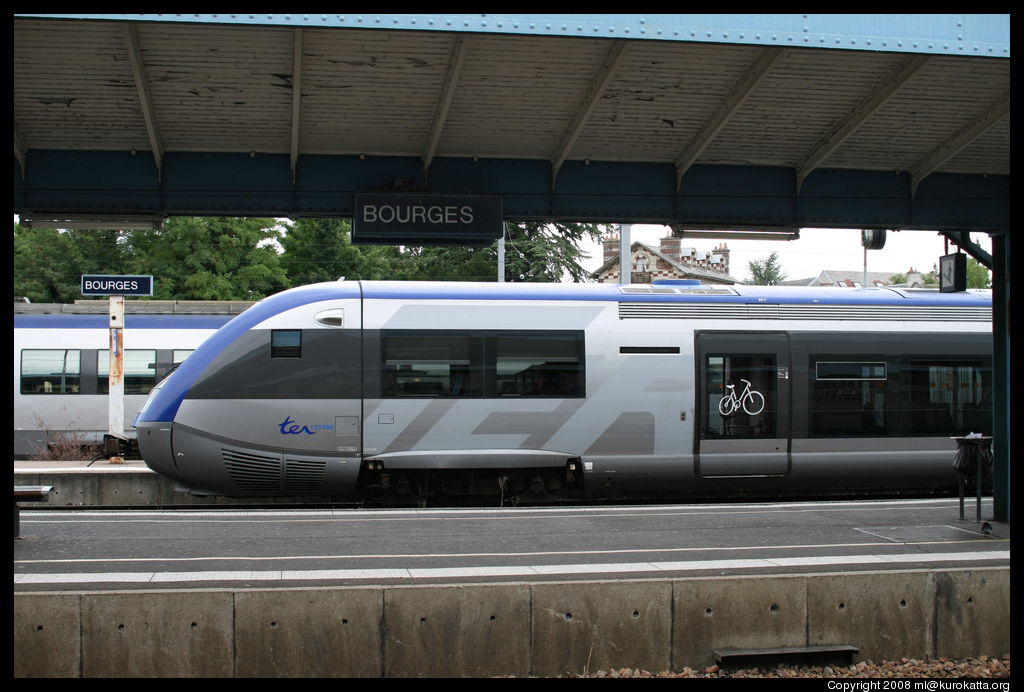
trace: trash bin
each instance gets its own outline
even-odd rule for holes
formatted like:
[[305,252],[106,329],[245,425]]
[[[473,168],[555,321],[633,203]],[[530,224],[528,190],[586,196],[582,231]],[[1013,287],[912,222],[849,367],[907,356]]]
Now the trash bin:
[[981,509],[982,479],[990,473],[992,465],[992,454],[991,447],[992,437],[973,433],[967,436],[950,438],[957,442],[957,452],[952,467],[958,472],[959,480],[960,520],[964,520],[964,500],[966,489],[969,485],[974,484],[976,499],[976,520],[981,521]]

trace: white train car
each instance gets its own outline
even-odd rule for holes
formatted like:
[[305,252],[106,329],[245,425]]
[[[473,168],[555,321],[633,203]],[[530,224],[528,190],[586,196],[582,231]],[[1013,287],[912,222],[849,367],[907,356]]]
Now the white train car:
[[[108,399],[109,337],[106,301],[89,301],[74,305],[14,303],[14,458],[41,456],[64,447],[100,444],[108,428]],[[135,304],[130,300],[125,320],[124,407],[126,438],[135,437],[131,422],[154,385],[201,343],[251,303],[206,303],[194,304],[154,301]]]
[[230,495],[429,496],[435,494],[499,494],[523,499],[662,493],[688,495],[867,492],[955,488],[950,436],[991,429],[991,296],[985,291],[951,294],[893,289],[725,287],[660,284],[645,286],[364,282],[329,282],[286,291],[261,301],[218,332],[155,390],[135,422],[146,464],[195,492]]

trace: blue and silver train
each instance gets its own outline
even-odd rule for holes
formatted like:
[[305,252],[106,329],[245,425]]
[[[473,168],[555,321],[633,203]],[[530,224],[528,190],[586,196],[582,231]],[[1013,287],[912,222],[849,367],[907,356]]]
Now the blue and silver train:
[[665,494],[687,496],[933,491],[956,487],[953,435],[992,432],[991,296],[986,290],[953,294],[898,289],[802,288],[691,285],[497,284],[338,281],[291,289],[262,300],[218,330],[153,390],[135,420],[140,449],[149,467],[195,493],[250,497],[300,495],[368,498],[497,495],[512,500]]

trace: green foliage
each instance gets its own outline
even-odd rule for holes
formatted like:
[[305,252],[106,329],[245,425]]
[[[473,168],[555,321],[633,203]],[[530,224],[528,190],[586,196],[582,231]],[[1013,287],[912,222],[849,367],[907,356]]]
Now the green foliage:
[[131,249],[124,231],[61,231],[26,227],[16,224],[14,230],[14,295],[27,297],[34,302],[72,302],[80,297],[81,274],[124,274],[123,266],[131,259]]
[[206,217],[174,217],[167,220],[161,230],[133,231],[134,254],[131,271],[119,273],[153,274],[155,286],[155,298],[185,300],[257,300],[291,286],[272,242],[278,240],[280,234],[273,219]]
[[786,274],[782,272],[777,252],[772,252],[769,257],[762,261],[752,261],[748,263],[749,270],[752,278],[745,283],[751,285],[775,285],[779,284],[786,279]]
[[281,262],[292,285],[302,285],[325,281],[333,281],[343,277],[354,280],[373,280],[393,278],[393,267],[400,257],[397,248],[378,246],[357,246],[352,244],[350,238],[351,223],[348,219],[304,219],[288,224],[280,242],[284,251]]
[[967,287],[984,289],[991,288],[991,273],[989,269],[973,258],[968,258],[967,263]]
[[[154,298],[172,300],[257,300],[292,286],[339,279],[482,281],[497,281],[497,247],[426,247],[358,246],[351,244],[349,219],[305,219],[279,224],[271,218],[171,217],[160,230],[111,231],[60,231],[14,227],[14,292],[36,302],[71,302],[80,297],[81,274],[146,274],[154,276]],[[586,257],[579,244],[587,237],[598,239],[603,229],[595,224],[523,222],[506,224],[506,281],[584,281],[587,273],[579,264]]]

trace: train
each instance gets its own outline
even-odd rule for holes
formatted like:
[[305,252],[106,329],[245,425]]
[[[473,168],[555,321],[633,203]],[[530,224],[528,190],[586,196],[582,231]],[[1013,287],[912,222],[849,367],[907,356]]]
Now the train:
[[[14,303],[14,455],[16,459],[56,457],[85,450],[102,451],[103,438],[109,428],[107,399],[109,358],[108,301],[87,299],[76,304],[31,303],[24,301]],[[127,301],[125,321],[124,396],[124,440],[133,448],[134,430],[129,425],[154,385],[210,336],[254,302],[150,301]]]
[[500,498],[502,502],[543,502],[583,498],[766,496],[952,491],[956,485],[954,436],[992,432],[992,378],[991,291],[973,290],[958,293],[892,288],[810,288],[704,285],[669,280],[642,285],[337,281],[293,288],[263,299],[216,331],[152,391],[133,422],[145,464],[183,490],[202,495],[355,498],[370,502],[424,501],[436,497]]

